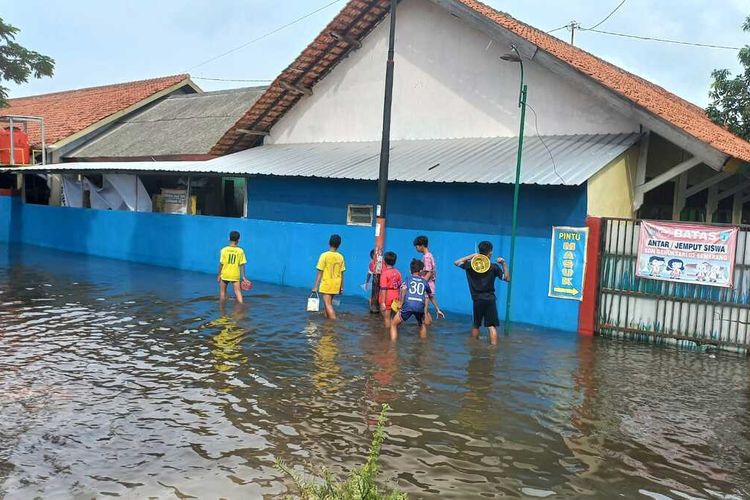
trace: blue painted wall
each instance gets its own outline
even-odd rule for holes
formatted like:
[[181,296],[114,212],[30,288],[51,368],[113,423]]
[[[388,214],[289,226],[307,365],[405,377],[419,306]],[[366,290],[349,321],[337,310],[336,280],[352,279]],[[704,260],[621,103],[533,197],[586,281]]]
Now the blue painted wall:
[[10,238],[10,223],[11,207],[12,197],[6,196],[0,196],[0,242],[8,242]]
[[[252,279],[302,287],[311,287],[317,255],[326,249],[328,236],[335,231],[343,236],[342,252],[347,260],[346,294],[362,295],[358,285],[364,281],[373,240],[373,228],[345,226],[347,203],[370,203],[374,197],[375,183],[267,178],[258,178],[251,181],[249,210],[251,219],[239,219],[102,211],[15,204],[0,196],[0,240],[14,239],[20,242],[69,251],[211,273],[215,272],[219,248],[225,244],[229,230],[240,230],[249,260],[249,274]],[[463,272],[452,265],[452,261],[475,250],[475,244],[485,238],[495,243],[495,256],[508,254],[512,198],[512,186],[450,185],[420,185],[397,183],[390,192],[387,247],[399,254],[398,266],[404,273],[412,257],[418,256],[410,244],[418,233],[430,236],[431,248],[438,262],[438,299],[448,312],[471,313],[471,302]],[[578,302],[547,298],[551,225],[583,225],[585,217],[585,187],[550,188],[524,185],[521,203],[520,235],[517,248],[513,316],[516,321],[573,331],[577,328]],[[499,284],[498,302],[505,303],[505,284]],[[211,290],[215,285],[213,279],[207,277],[206,286]]]
[[0,242],[14,242],[18,236],[21,223],[22,211],[23,206],[18,196],[0,196]]
[[[389,187],[388,222],[391,227],[429,231],[473,232],[502,234],[510,231],[512,216],[513,187],[508,185],[456,184],[422,184],[394,182]],[[314,179],[289,179],[274,177],[252,178],[249,187],[250,209],[249,217],[256,219],[333,224],[346,224],[347,204],[372,204],[377,197],[376,182]],[[548,226],[566,224],[583,224],[586,212],[585,187],[523,186],[520,202],[519,232],[524,235],[550,236],[551,230]]]

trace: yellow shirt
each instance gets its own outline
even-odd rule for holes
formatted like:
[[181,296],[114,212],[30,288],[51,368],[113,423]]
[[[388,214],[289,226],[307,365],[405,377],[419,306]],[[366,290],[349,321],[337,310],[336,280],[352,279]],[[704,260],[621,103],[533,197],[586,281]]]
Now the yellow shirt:
[[227,246],[222,249],[220,254],[221,274],[221,279],[225,281],[235,282],[241,280],[240,266],[246,264],[246,258],[243,249],[237,246]]
[[345,265],[344,258],[339,252],[328,251],[321,254],[317,266],[317,270],[322,271],[322,279],[319,289],[320,293],[333,295],[341,293],[342,283],[342,274],[346,270]]

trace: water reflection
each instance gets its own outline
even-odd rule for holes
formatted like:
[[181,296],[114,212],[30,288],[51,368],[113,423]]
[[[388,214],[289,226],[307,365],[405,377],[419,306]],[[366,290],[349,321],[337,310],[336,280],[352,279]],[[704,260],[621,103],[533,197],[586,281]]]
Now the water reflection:
[[[288,485],[271,466],[275,457],[296,463],[311,461],[341,473],[361,463],[368,446],[368,432],[382,402],[395,407],[383,456],[384,474],[416,497],[454,498],[493,497],[669,497],[747,496],[750,485],[750,391],[748,361],[730,356],[711,359],[699,353],[578,337],[558,332],[517,330],[494,347],[469,339],[464,320],[438,322],[425,340],[406,330],[397,343],[390,342],[380,322],[363,314],[366,305],[347,300],[337,324],[302,312],[306,291],[257,284],[245,306],[217,304],[210,276],[55,253],[32,248],[0,248],[0,495],[8,498],[125,496],[130,497],[274,497],[286,492]],[[300,311],[289,311],[289,304],[300,304]]]
[[398,396],[398,388],[394,385],[399,375],[399,356],[398,345],[390,341],[384,334],[378,335],[379,325],[375,324],[373,329],[375,334],[363,336],[362,341],[363,350],[366,354],[371,370],[368,388],[369,395],[373,401],[379,404],[393,402]]
[[227,306],[225,302],[220,302],[220,317],[208,323],[205,327],[217,332],[210,336],[214,348],[211,352],[215,359],[215,369],[220,372],[236,371],[238,367],[247,362],[248,358],[241,351],[241,344],[248,332],[238,324],[246,317],[246,309],[242,303],[233,302],[230,306],[233,310],[231,316],[226,313]]
[[459,420],[473,431],[480,433],[486,433],[489,425],[488,412],[492,407],[493,390],[497,348],[493,346],[489,348],[482,346],[477,342],[472,342],[466,369],[466,390],[461,397],[461,409],[458,414]]
[[341,368],[338,363],[338,357],[339,353],[338,340],[336,336],[333,323],[326,322],[319,328],[315,326],[314,333],[311,337],[315,370],[313,374],[313,378],[315,386],[322,394],[329,395],[334,395],[342,385],[340,378]]

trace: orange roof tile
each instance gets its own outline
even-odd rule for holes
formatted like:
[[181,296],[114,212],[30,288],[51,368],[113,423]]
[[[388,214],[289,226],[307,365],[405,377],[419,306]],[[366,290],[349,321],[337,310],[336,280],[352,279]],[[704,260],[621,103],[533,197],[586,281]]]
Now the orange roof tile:
[[[52,93],[12,99],[8,99],[9,107],[0,109],[0,116],[11,115],[41,116],[45,121],[45,140],[48,146],[81,131],[113,114],[123,110],[155,94],[180,83],[189,81],[189,75],[183,74],[138,81]],[[38,128],[30,125],[29,132],[31,142],[38,145],[41,141]]]
[[[750,163],[750,143],[712,122],[701,108],[652,83],[544,32],[521,22],[476,0],[454,0],[531,43],[645,110],[731,157]],[[390,0],[350,0],[343,9],[289,67],[281,73],[265,93],[219,141],[212,150],[212,154],[224,154],[248,148],[258,143],[259,137],[240,133],[238,129],[269,130],[298,101],[301,95],[282,86],[282,81],[311,88],[342,60],[351,47],[345,42],[334,39],[329,33],[337,31],[360,41],[383,19],[389,8]]]

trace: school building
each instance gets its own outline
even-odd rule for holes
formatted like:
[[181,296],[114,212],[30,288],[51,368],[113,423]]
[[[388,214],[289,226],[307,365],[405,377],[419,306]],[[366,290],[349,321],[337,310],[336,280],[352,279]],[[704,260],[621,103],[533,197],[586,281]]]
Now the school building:
[[[445,311],[470,314],[471,304],[463,272],[453,267],[453,260],[473,251],[480,240],[493,241],[496,255],[508,256],[519,122],[519,63],[501,59],[515,46],[522,59],[528,98],[513,294],[514,321],[572,331],[578,330],[581,302],[548,297],[552,226],[586,226],[593,217],[640,217],[740,223],[745,219],[750,183],[745,177],[750,156],[750,144],[709,121],[702,109],[649,82],[550,35],[473,0],[402,0],[398,5],[387,240],[386,247],[398,253],[402,273],[416,254],[411,244],[416,235],[426,234],[438,263],[438,297]],[[64,207],[25,203],[19,196],[0,197],[0,239],[211,273],[230,229],[241,231],[249,260],[249,275],[254,279],[301,287],[312,286],[315,262],[331,233],[341,233],[347,265],[346,291],[353,296],[364,279],[374,238],[373,222],[379,159],[390,4],[387,0],[350,0],[340,13],[241,115],[208,152],[216,158],[205,161],[79,161],[8,170],[17,173],[61,176],[69,194]],[[96,191],[108,186],[131,186],[116,210],[96,210]],[[499,284],[498,303],[505,302],[505,287]]]

